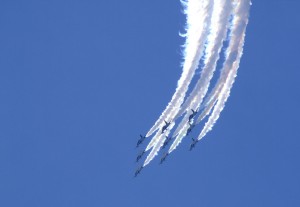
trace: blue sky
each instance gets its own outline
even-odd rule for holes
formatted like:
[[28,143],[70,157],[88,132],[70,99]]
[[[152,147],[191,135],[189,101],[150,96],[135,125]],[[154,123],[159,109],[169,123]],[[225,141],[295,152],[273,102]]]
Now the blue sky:
[[158,165],[159,160],[155,159],[136,180],[132,177],[137,166],[134,162],[137,152],[135,145],[140,133],[146,133],[158,117],[172,96],[181,73],[181,46],[184,41],[178,34],[183,29],[185,20],[179,1],[115,1],[66,1],[7,1],[0,2],[0,127],[0,206],[12,207],[19,206],[33,207],[98,206],[200,206],[208,207],[234,206],[300,206],[300,167],[299,110],[300,96],[298,82],[300,74],[298,57],[300,24],[299,1],[253,1],[244,51],[237,79],[228,102],[216,126],[197,146],[193,152],[188,151],[190,140],[186,139],[162,166]]

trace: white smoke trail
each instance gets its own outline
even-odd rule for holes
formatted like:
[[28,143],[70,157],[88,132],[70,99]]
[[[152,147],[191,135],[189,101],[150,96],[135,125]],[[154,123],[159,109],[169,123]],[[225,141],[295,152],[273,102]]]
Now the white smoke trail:
[[158,131],[155,135],[151,140],[149,144],[147,146],[145,150],[146,151],[150,150],[152,147],[156,145],[159,140],[164,139],[164,137],[168,136],[171,130],[175,124],[175,122],[172,122],[169,127],[168,127],[164,133],[161,133],[161,131]]
[[[178,117],[185,111],[191,111],[191,109],[195,110],[199,108],[207,91],[214,73],[218,59],[220,58],[220,52],[224,41],[226,37],[226,33],[229,25],[229,18],[232,11],[232,5],[231,1],[225,0],[217,0],[214,5],[212,19],[210,29],[210,33],[207,39],[206,54],[204,58],[204,66],[199,79],[196,85],[191,93],[187,99],[184,103],[176,117]],[[186,113],[184,117],[179,125],[173,134],[183,134],[183,136],[177,136],[177,137],[172,144],[169,150],[170,154],[180,143],[185,136],[186,135],[182,133],[187,130],[189,126],[188,121],[189,113]]]
[[185,95],[189,84],[198,66],[201,57],[203,53],[205,40],[207,35],[211,17],[212,11],[213,1],[201,0],[187,0],[182,2],[183,6],[185,7],[184,11],[187,15],[186,36],[186,42],[184,46],[184,58],[183,71],[178,83],[176,90],[171,100],[166,108],[154,125],[149,131],[146,135],[146,137],[151,136],[156,130],[162,126],[164,120],[171,121],[174,116],[173,114],[176,114],[180,108],[180,106],[184,100]]
[[[226,32],[228,28],[232,5],[230,1],[226,0],[217,0],[214,5],[213,15],[210,29],[211,31],[208,37],[208,42],[206,48],[206,55],[204,59],[204,66],[200,77],[196,85],[191,93],[187,99],[184,103],[176,117],[179,117],[185,111],[191,111],[191,109],[196,110],[201,105],[203,98],[207,92],[211,79],[216,68],[216,63],[220,56],[219,54],[222,47],[222,43],[226,37]],[[187,122],[189,114],[186,114],[177,128],[174,133],[175,134],[179,133],[182,129],[183,126],[187,125]],[[171,151],[175,149],[177,145],[181,142],[180,137],[177,137],[170,149]]]
[[[166,136],[168,136],[172,127],[176,124],[174,123],[175,122],[171,123],[169,127],[166,131],[165,133],[159,135],[158,140],[157,138],[157,142],[156,142],[151,146],[153,147],[151,151],[147,157],[143,165],[144,166],[146,166],[158,153],[158,152],[162,146],[165,140],[166,140]],[[146,151],[148,150],[148,144]]]
[[[190,82],[199,63],[200,59],[203,54],[205,39],[209,31],[209,26],[211,21],[211,17],[213,9],[213,1],[209,1],[205,3],[204,0],[191,0],[183,2],[185,9],[185,13],[187,13],[187,34],[186,32],[187,39],[185,45],[185,61],[183,67],[183,72],[178,84],[176,91],[166,109],[161,116],[154,126],[149,131],[146,136],[151,135],[159,126],[159,124],[164,123],[165,119],[168,121],[172,121],[180,108],[183,101]],[[156,135],[152,138],[151,142],[147,145],[146,151],[150,149],[159,141],[160,137],[159,135],[160,131],[157,131]],[[202,24],[197,24],[200,17],[204,18]],[[173,125],[168,127],[170,129],[175,125]]]
[[213,101],[208,105],[207,105],[203,111],[198,118],[196,122],[196,124],[199,124],[211,111],[215,105],[217,101],[217,99]]
[[243,51],[244,40],[246,27],[248,23],[248,17],[250,5],[250,0],[244,0],[242,1],[238,1],[235,10],[236,10],[233,22],[234,27],[231,32],[231,38],[227,52],[226,60],[225,61],[223,71],[224,71],[220,79],[220,83],[218,83],[223,85],[221,90],[217,98],[217,102],[212,113],[201,132],[197,139],[199,140],[203,138],[212,128],[216,122],[220,115],[230,94],[230,89],[231,89],[235,79]]
[[204,97],[207,92],[210,82],[216,69],[216,64],[220,57],[220,52],[222,48],[222,45],[226,37],[226,33],[230,24],[229,19],[230,15],[232,11],[232,2],[229,0],[217,0],[214,5],[214,7],[210,30],[210,33],[207,39],[208,41],[206,48],[206,54],[204,60],[204,66],[201,73],[200,77],[195,86],[193,90],[187,99],[182,106],[177,116],[181,116],[184,111],[188,111],[191,109],[196,110],[201,104]]
[[[189,128],[190,124],[193,124],[194,120],[192,119],[190,123],[188,120],[189,114],[186,113],[180,124],[177,128],[173,134],[178,135],[177,137],[172,144],[168,151],[168,153],[170,153],[175,150],[182,140],[186,135],[187,129]],[[207,115],[209,115],[212,109],[215,105],[217,101],[217,99],[216,99],[204,105],[202,113],[199,116],[195,124],[196,125],[200,123]]]
[[[176,90],[171,100],[162,114],[147,134],[146,137],[150,136],[156,131],[155,135],[147,146],[146,151],[152,149],[142,166],[146,166],[157,154],[166,139],[166,137],[175,125],[175,120],[184,113],[186,114],[177,128],[174,132],[177,136],[169,149],[168,153],[171,153],[180,143],[185,136],[189,127],[189,117],[190,113],[186,113],[192,109],[195,110],[199,108],[203,109],[195,124],[200,124],[198,123],[211,113],[205,125],[197,139],[199,140],[205,136],[212,128],[220,115],[230,94],[230,90],[234,82],[243,50],[245,31],[248,21],[248,14],[250,6],[250,0],[184,0],[183,3],[187,17],[186,36],[184,55],[183,71],[178,83]],[[220,58],[220,53],[229,28],[230,34],[229,45],[226,50],[224,63],[220,76],[215,86],[208,96],[207,92],[216,67],[217,62]],[[200,58],[204,56],[204,66],[199,80],[190,95],[184,103],[185,96],[191,81],[199,64]],[[160,130],[163,127],[164,121],[172,122],[163,134]],[[232,22],[229,21],[230,14],[234,16]],[[204,96],[207,96],[203,104],[202,104]],[[191,124],[195,121],[192,118]],[[207,40],[207,46],[204,45]]]

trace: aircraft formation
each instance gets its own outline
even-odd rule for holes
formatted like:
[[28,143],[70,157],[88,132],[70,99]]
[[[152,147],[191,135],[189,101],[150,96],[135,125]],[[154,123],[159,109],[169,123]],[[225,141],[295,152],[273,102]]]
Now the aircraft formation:
[[[195,116],[197,115],[198,111],[197,109],[196,111],[192,109],[188,119],[189,128],[186,131],[185,137],[186,136],[187,136],[191,133],[193,129],[193,128],[197,125],[192,123]],[[178,134],[173,137],[166,135],[165,134],[165,139],[162,146],[162,149],[164,149]],[[164,134],[170,125],[172,121],[167,122],[165,119],[165,125],[162,127],[161,134]],[[136,148],[138,148],[144,141],[146,137],[147,136],[141,135],[140,136],[140,137],[138,141],[137,140]],[[137,156],[136,159],[136,163],[137,163],[141,160],[143,156],[146,152],[146,150],[142,150]],[[141,172],[144,167],[142,164],[135,172],[134,177],[137,177]],[[194,148],[198,141],[197,139],[192,138],[192,142],[190,146],[190,151]],[[167,151],[162,157],[160,160],[160,164],[161,164],[166,161],[166,157],[167,158],[169,154]]]
[[[151,162],[161,149],[164,149],[171,142],[171,146],[164,154],[159,163],[164,163],[169,155],[174,151],[184,138],[190,135],[193,131],[196,125],[202,123],[204,124],[198,136],[193,139],[189,149],[190,151],[195,148],[196,144],[212,130],[220,116],[230,95],[239,67],[245,41],[245,33],[249,18],[249,11],[251,4],[251,0],[182,0],[185,15],[186,14],[186,23],[185,34],[182,35],[186,40],[183,46],[183,52],[182,73],[179,79],[174,93],[170,101],[157,120],[147,133],[138,140],[136,147],[141,146],[145,139],[151,137],[146,149],[137,156],[136,160],[138,163],[146,152],[150,151],[142,165],[135,171],[135,176],[139,175],[143,168]],[[198,78],[196,76],[197,68],[201,71]],[[194,84],[193,83],[193,78],[199,79]],[[211,81],[217,76],[216,81]],[[172,130],[175,125],[174,133]],[[202,122],[206,119],[205,123]]]

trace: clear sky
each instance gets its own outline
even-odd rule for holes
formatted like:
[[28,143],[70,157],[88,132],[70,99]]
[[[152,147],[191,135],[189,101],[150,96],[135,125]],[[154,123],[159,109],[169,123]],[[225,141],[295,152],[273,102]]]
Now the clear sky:
[[[181,73],[180,63],[182,59],[180,46],[185,41],[177,34],[183,30],[185,20],[179,0],[173,1],[70,0],[60,1],[31,0],[23,1],[2,0],[0,4],[0,176],[0,207],[28,207],[135,206],[152,207],[156,206],[239,207],[265,207],[300,206],[300,156],[299,115],[300,95],[299,90],[300,64],[299,60],[300,0],[253,0],[243,56],[237,78],[228,102],[215,127],[197,146],[192,152],[187,151],[191,140],[187,138],[161,167],[157,158],[134,180],[133,175],[136,168],[135,157],[139,151],[134,148],[140,133],[146,133],[161,113],[172,96]],[[197,135],[201,128],[197,128],[192,135]]]

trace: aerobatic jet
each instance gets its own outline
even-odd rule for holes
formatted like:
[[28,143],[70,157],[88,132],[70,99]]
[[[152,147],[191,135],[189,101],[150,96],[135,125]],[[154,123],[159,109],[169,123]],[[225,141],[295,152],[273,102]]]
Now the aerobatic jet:
[[164,162],[169,154],[170,153],[165,153],[163,157],[161,158],[160,163],[161,164]]
[[190,114],[189,118],[189,122],[191,122],[191,120],[195,117],[198,112],[198,110],[194,111],[195,110],[191,109],[192,110],[192,114]]
[[140,173],[143,168],[143,166],[140,167],[136,170],[134,178],[135,176],[136,178],[139,173],[140,175]]
[[171,140],[173,138],[170,136],[166,136],[167,139],[164,141],[162,148],[163,149],[166,147]]
[[192,138],[193,141],[191,145],[190,146],[190,151],[193,149],[199,140],[197,139]]
[[192,130],[195,126],[195,124],[191,124],[189,123],[190,126],[189,127],[187,130],[186,136],[188,136],[188,135]]
[[142,157],[145,152],[145,150],[144,150],[137,156],[136,161],[137,163]]
[[146,137],[147,136],[140,135],[140,138],[137,143],[136,147],[139,147],[140,143],[141,145],[142,143]]
[[165,124],[162,129],[162,135],[165,131],[169,126],[171,122],[167,122],[165,121],[164,120]]

